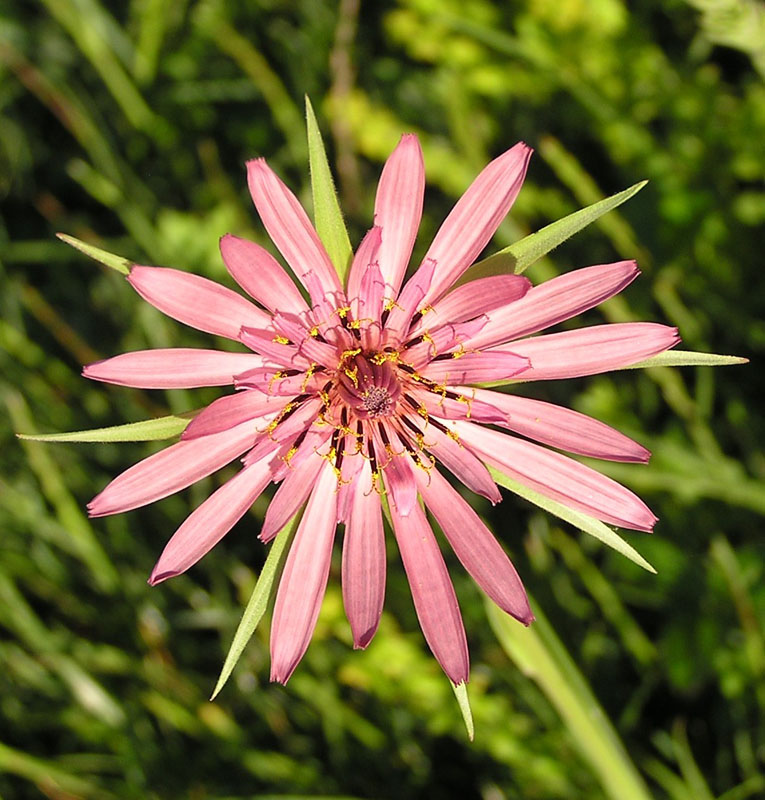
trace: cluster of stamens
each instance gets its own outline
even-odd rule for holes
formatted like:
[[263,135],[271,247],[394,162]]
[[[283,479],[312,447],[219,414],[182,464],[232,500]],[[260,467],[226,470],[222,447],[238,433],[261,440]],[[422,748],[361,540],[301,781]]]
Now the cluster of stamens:
[[[263,368],[256,379],[239,381],[242,388],[256,386],[270,395],[290,397],[268,424],[268,437],[281,445],[280,455],[288,468],[302,446],[311,447],[332,464],[340,485],[349,482],[343,467],[347,456],[361,456],[369,461],[374,489],[384,490],[380,475],[394,460],[401,457],[429,472],[434,462],[428,451],[436,446],[441,433],[458,442],[457,434],[427,412],[447,400],[464,403],[469,417],[471,399],[425,377],[415,365],[439,358],[458,358],[463,351],[436,354],[434,341],[427,329],[397,345],[386,339],[385,323],[391,313],[403,311],[394,301],[384,300],[376,321],[355,318],[349,305],[325,306],[322,314],[316,307],[308,321],[280,314],[274,318],[274,332],[266,342],[262,332],[251,331],[253,348],[285,367]],[[410,331],[430,308],[426,306],[411,317],[408,327]],[[424,346],[429,348],[426,359],[411,356]],[[369,334],[371,324],[375,326],[374,335]]]

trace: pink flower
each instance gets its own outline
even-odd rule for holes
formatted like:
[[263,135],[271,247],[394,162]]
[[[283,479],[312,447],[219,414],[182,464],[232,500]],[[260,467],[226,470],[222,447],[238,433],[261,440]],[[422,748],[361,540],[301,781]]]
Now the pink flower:
[[224,536],[272,481],[278,484],[259,537],[269,542],[305,504],[278,588],[271,631],[272,679],[286,683],[309,644],[326,586],[336,525],[345,523],[342,565],[343,598],[356,647],[366,647],[377,629],[383,604],[386,571],[381,495],[387,495],[393,528],[426,641],[455,685],[468,679],[468,649],[456,597],[424,507],[437,521],[462,564],[491,599],[525,625],[533,619],[524,588],[510,560],[477,514],[443,475],[442,467],[468,488],[496,503],[502,499],[487,464],[547,497],[611,524],[648,532],[657,519],[635,494],[590,468],[536,442],[573,453],[620,461],[645,462],[649,454],[642,446],[602,423],[556,405],[471,386],[487,382],[556,379],[594,374],[634,364],[677,344],[676,329],[649,323],[610,324],[531,337],[615,295],[639,274],[632,261],[588,267],[533,287],[526,278],[512,274],[479,279],[451,289],[487,245],[521,189],[531,150],[521,142],[490,163],[462,196],[441,227],[418,269],[404,282],[422,212],[425,169],[417,137],[406,134],[385,165],[376,196],[374,225],[357,249],[345,288],[299,201],[261,158],[247,163],[250,193],[266,229],[310,299],[306,300],[277,261],[257,244],[227,234],[221,241],[222,256],[232,277],[259,305],[211,281],[172,269],[134,266],[127,279],[146,300],[171,317],[196,328],[241,342],[250,352],[170,349],[127,353],[86,367],[83,374],[93,379],[142,388],[181,388],[233,384],[238,391],[215,401],[192,420],[177,443],[135,465],[111,482],[88,506],[93,517],[131,510],[176,492],[240,457],[244,467],[188,517],[169,541],[150,577],[152,585],[186,571]]

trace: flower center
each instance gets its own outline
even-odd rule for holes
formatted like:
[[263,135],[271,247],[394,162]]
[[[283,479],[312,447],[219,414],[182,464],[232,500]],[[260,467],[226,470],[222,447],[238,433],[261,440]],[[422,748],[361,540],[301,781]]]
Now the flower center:
[[396,404],[401,392],[400,380],[395,366],[387,362],[377,363],[376,354],[351,353],[347,355],[339,364],[335,379],[337,390],[343,403],[360,419],[383,417],[394,413]]
[[386,414],[390,409],[393,404],[393,400],[387,388],[380,386],[373,386],[362,393],[362,408],[367,412],[370,417],[374,417]]

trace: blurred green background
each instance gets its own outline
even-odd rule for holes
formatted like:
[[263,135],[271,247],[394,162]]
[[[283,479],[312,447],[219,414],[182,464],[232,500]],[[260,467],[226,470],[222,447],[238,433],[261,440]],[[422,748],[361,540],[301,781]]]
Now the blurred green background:
[[[511,0],[338,0],[125,0],[5,0],[0,11],[0,437],[0,795],[4,798],[169,798],[320,797],[537,799],[642,797],[740,800],[765,796],[765,651],[763,374],[756,362],[765,347],[762,265],[765,200],[765,6],[753,0]],[[14,431],[62,431],[110,425],[199,407],[218,391],[144,392],[89,383],[78,375],[81,364],[126,350],[163,346],[210,346],[209,338],[164,318],[136,296],[122,279],[53,238],[60,230],[143,263],[179,266],[227,282],[216,245],[228,230],[266,242],[245,190],[244,160],[262,154],[309,203],[303,100],[307,92],[318,112],[354,243],[370,224],[375,180],[402,131],[417,131],[424,146],[429,187],[418,251],[421,255],[449,207],[487,160],[522,138],[536,149],[525,188],[494,243],[500,247],[577,208],[649,177],[649,187],[529,270],[533,281],[576,267],[635,257],[645,273],[623,296],[589,315],[590,321],[637,318],[679,325],[685,348],[748,356],[749,367],[631,372],[535,387],[535,394],[593,414],[641,440],[654,454],[650,467],[605,465],[602,469],[640,493],[661,518],[654,535],[626,534],[659,571],[656,577],[510,495],[494,510],[480,502],[550,624],[539,626],[550,668],[491,629],[481,595],[448,555],[470,639],[476,740],[469,744],[450,688],[422,641],[397,553],[391,549],[386,610],[380,631],[367,652],[353,652],[342,610],[337,560],[313,645],[287,688],[268,684],[267,622],[258,630],[228,685],[213,704],[207,700],[266,552],[255,536],[266,499],[192,572],[152,590],[144,581],[169,534],[226,474],[143,510],[89,522],[83,506],[112,476],[150,452],[151,444],[49,445],[15,440]],[[648,788],[633,795],[609,778],[609,755],[591,751],[613,737],[607,718]]]

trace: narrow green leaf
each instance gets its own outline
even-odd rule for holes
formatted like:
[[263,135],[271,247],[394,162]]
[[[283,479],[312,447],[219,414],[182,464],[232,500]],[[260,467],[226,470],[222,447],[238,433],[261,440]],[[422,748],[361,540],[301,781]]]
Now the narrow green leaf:
[[522,672],[536,683],[563,720],[572,741],[597,777],[607,797],[611,800],[651,800],[651,795],[619,737],[589,686],[537,604],[532,602],[536,622],[527,628],[505,614],[490,601],[485,604],[489,621],[503,650]]
[[271,546],[264,566],[238,626],[215,688],[210,699],[214,699],[225,685],[242,653],[261,620],[268,606],[274,586],[274,582],[282,567],[288,551],[288,546],[292,539],[301,515],[299,512],[276,537]]
[[668,350],[643,361],[621,368],[625,369],[634,369],[651,367],[706,366],[722,366],[746,364],[750,359],[736,356],[712,354],[701,352]]
[[606,213],[612,210],[631,198],[646,185],[648,181],[642,181],[625,190],[577,211],[544,227],[472,266],[466,274],[468,280],[501,274],[513,273],[520,274],[529,266]]
[[56,236],[61,240],[73,247],[79,250],[91,258],[124,275],[128,275],[132,266],[132,262],[124,258],[97,247],[88,244],[76,238],[63,233],[57,233]]
[[196,412],[177,416],[173,415],[110,427],[71,432],[48,434],[16,434],[19,439],[45,442],[118,442],[156,441],[172,438],[183,432]]
[[310,100],[306,95],[306,118],[311,181],[315,222],[317,232],[344,286],[352,256],[352,248],[337,197],[323,141]]
[[467,692],[467,684],[464,682],[457,685],[451,684],[461,712],[470,742],[474,741],[474,724],[471,709]]
[[628,558],[635,563],[650,572],[657,573],[652,565],[647,561],[615,531],[600,521],[590,516],[569,508],[562,504],[545,497],[539,493],[521,484],[493,467],[489,467],[490,473],[496,482],[523,498],[591,535]]

